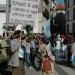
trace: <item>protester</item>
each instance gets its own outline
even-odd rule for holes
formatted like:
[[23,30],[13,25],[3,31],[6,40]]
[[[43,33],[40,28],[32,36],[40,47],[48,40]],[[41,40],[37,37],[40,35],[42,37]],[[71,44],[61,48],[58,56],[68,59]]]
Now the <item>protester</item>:
[[38,41],[38,46],[42,45],[42,38],[40,37]]
[[30,49],[31,53],[31,59],[30,57],[32,65],[34,66],[35,54],[36,48],[35,41],[35,37],[31,36],[30,41],[30,45],[31,51]]
[[25,59],[26,57],[25,61],[25,65],[31,69],[31,65],[30,56],[30,43],[28,39],[26,39],[26,45],[25,50],[26,48],[25,53],[26,54],[25,57],[26,55]]
[[71,52],[72,48],[72,45],[74,41],[73,42],[73,37],[71,36],[69,36],[68,40],[67,49],[68,61],[67,62],[69,67],[71,64],[70,60],[72,55],[72,50]]
[[51,62],[47,55],[44,55],[43,61],[42,64],[42,75],[51,75]]
[[58,38],[57,36],[56,41],[57,45],[55,47],[55,55],[56,59],[59,59],[60,57],[60,52],[61,46],[61,42]]
[[74,43],[72,45],[72,51],[71,49],[72,54],[71,58],[72,66],[74,66],[75,64],[75,40],[74,38]]
[[50,49],[52,52],[54,56],[55,53],[55,49],[56,43],[57,45],[55,38],[56,40],[56,35],[52,35],[50,38],[50,41],[51,45]]
[[[21,75],[21,71],[23,62],[23,55],[24,54],[20,55],[20,51],[24,51],[23,50],[21,46],[21,41],[20,34],[16,34],[18,33],[14,34],[14,37],[13,41],[12,39],[10,43],[11,55],[9,63],[10,66],[12,66],[12,75]],[[16,30],[16,32],[17,32],[17,31]]]
[[9,48],[9,45],[7,45],[7,36],[8,35],[4,36],[4,38],[1,43],[1,52],[4,57],[7,57],[7,52],[6,51],[8,46]]
[[54,65],[55,57],[52,53],[51,51],[49,57],[49,58],[51,61],[51,75],[54,75]]
[[43,44],[39,46],[39,47],[38,51],[41,53],[41,57],[42,59],[43,55],[46,55],[46,43],[45,39],[42,39]]

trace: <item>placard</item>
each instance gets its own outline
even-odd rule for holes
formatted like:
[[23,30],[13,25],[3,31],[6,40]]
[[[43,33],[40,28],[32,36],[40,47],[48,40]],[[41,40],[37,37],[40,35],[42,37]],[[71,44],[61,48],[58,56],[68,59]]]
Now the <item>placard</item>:
[[35,25],[36,20],[38,13],[39,1],[41,0],[11,0],[11,9],[9,22],[23,23],[25,23],[25,25]]

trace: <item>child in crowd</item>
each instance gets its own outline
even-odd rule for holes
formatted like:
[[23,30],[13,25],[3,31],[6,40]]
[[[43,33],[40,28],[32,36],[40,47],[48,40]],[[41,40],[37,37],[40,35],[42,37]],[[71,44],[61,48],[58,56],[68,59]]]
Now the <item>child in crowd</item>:
[[42,75],[51,75],[51,62],[48,56],[46,55],[45,54],[43,59],[42,66]]

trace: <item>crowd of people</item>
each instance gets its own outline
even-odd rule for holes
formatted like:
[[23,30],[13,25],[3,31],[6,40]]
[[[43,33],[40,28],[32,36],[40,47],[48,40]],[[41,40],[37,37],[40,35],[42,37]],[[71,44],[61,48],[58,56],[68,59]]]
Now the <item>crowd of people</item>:
[[[8,56],[10,57],[9,64],[11,67],[12,65],[12,75],[19,75],[21,74],[22,64],[23,62],[24,64],[24,66],[30,68],[31,70],[32,66],[37,70],[42,70],[42,75],[53,75],[54,71],[54,63],[55,59],[60,59],[61,55],[60,54],[63,50],[64,49],[64,53],[67,53],[65,54],[65,58],[67,58],[68,67],[70,64],[71,66],[71,58],[72,56],[73,58],[72,53],[74,53],[75,47],[74,49],[75,43],[75,39],[71,36],[66,36],[63,34],[64,35],[56,34],[52,34],[49,38],[47,37],[43,34],[37,33],[38,34],[34,34],[36,33],[30,34],[29,38],[27,34],[25,36],[24,32],[21,36],[20,33],[22,32],[15,31],[13,35],[11,36],[8,32],[6,36],[3,36],[3,40],[1,36],[0,37],[0,55],[1,53],[4,57],[8,57]],[[73,64],[75,61],[75,60],[72,62]],[[63,48],[64,46],[65,48]]]

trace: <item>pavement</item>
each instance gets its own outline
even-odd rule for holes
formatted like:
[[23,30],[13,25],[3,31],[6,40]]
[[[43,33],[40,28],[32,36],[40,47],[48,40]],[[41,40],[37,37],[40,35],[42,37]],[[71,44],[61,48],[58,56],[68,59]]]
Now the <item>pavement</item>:
[[41,75],[41,72],[36,71],[33,67],[31,69],[26,67],[25,68],[25,75]]
[[[75,68],[71,67],[68,67],[66,61],[63,59],[59,59],[57,60],[56,60],[55,64],[55,68],[54,75],[75,75]],[[25,75],[42,75],[41,71],[36,71],[33,67],[30,69],[26,67],[25,68]]]

